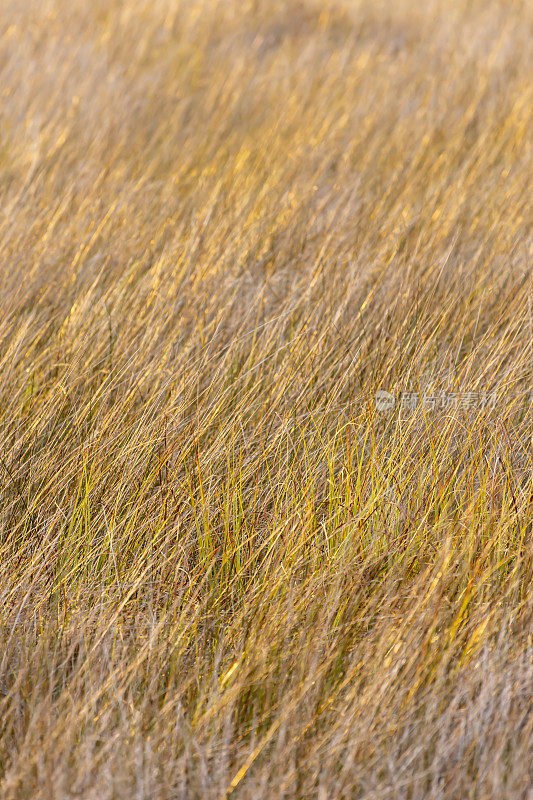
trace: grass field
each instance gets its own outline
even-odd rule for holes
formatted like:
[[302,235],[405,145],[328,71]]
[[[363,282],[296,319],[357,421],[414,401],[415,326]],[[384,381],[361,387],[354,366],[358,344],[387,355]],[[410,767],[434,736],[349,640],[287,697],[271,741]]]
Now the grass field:
[[[6,0],[0,4],[0,799],[5,800],[193,800],[296,798],[304,800],[533,800],[533,218],[531,213],[533,101],[533,3],[500,0]],[[394,407],[378,409],[376,392],[394,394]]]

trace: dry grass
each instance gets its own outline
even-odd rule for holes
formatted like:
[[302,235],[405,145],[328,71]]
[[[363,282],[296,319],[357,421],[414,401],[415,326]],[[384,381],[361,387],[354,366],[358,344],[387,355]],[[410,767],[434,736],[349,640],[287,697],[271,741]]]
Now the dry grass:
[[[0,10],[0,791],[1,800],[24,798],[199,798],[532,799],[533,795],[533,548],[532,419],[533,315],[531,170],[533,6],[528,2],[493,0],[241,0],[5,0]],[[419,389],[499,392],[495,409],[377,412],[374,392]]]

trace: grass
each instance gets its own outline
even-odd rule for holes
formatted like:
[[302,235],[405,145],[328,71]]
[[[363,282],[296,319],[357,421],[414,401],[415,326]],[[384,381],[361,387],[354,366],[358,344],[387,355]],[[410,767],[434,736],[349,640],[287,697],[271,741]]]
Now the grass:
[[[0,794],[1,798],[203,798],[375,798],[486,798],[531,800],[533,796],[533,543],[532,423],[533,309],[531,186],[531,44],[533,9],[530,2],[369,0],[139,0],[16,0],[0,9]],[[375,392],[498,393],[489,406],[376,410]]]

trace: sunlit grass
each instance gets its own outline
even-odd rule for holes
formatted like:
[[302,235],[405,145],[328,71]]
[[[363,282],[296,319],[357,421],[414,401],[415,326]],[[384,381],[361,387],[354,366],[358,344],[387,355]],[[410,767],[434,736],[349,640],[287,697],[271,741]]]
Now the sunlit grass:
[[[533,298],[531,237],[532,9],[530,2],[279,0],[141,0],[16,0],[0,8],[0,794],[9,798],[442,798],[530,798],[533,790],[532,417]],[[462,408],[375,409],[375,392],[497,393],[495,404]]]

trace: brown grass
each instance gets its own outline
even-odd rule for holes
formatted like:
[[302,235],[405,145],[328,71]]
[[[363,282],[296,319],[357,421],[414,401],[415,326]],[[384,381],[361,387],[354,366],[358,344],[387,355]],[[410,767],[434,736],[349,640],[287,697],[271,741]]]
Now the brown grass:
[[[0,13],[0,795],[1,799],[203,798],[532,799],[533,795],[533,549],[532,418],[533,314],[531,172],[533,6],[518,0],[394,0],[6,0]],[[499,393],[495,408],[376,411],[376,390]]]

